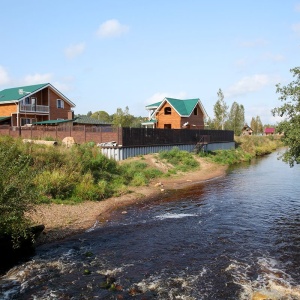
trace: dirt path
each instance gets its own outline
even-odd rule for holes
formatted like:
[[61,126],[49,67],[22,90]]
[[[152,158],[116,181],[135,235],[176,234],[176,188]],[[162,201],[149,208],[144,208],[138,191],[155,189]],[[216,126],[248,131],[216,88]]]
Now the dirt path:
[[[45,224],[45,230],[38,239],[37,244],[42,244],[47,243],[67,237],[84,231],[92,227],[97,222],[105,222],[109,217],[110,212],[117,208],[125,207],[143,201],[150,201],[167,190],[174,189],[181,189],[207,180],[225,175],[227,167],[213,164],[202,158],[198,158],[201,166],[199,170],[182,174],[178,174],[168,178],[164,178],[156,179],[147,186],[134,188],[131,188],[131,193],[118,197],[114,197],[98,202],[93,202],[89,201],[75,205],[53,204],[45,205],[39,205],[31,216],[34,224]],[[166,172],[166,166],[157,161],[153,155],[145,155],[144,159],[148,164]]]

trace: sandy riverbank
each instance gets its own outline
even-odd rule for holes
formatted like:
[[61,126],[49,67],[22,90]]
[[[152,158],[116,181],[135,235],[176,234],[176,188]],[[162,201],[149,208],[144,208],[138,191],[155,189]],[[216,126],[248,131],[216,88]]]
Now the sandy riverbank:
[[[60,204],[39,205],[31,216],[34,224],[45,224],[45,230],[38,239],[37,245],[47,243],[67,237],[84,231],[92,227],[97,221],[104,222],[109,218],[109,214],[115,209],[122,208],[141,202],[150,201],[157,198],[160,194],[164,193],[168,190],[181,189],[207,180],[225,175],[227,167],[211,163],[203,158],[198,158],[201,167],[196,171],[180,174],[167,178],[156,179],[147,186],[134,188],[130,188],[131,192],[125,195],[118,197],[114,197],[98,202],[92,202],[90,201],[75,205],[58,205]],[[154,166],[163,170],[167,166],[157,165],[156,166],[152,155],[146,155],[146,161]]]

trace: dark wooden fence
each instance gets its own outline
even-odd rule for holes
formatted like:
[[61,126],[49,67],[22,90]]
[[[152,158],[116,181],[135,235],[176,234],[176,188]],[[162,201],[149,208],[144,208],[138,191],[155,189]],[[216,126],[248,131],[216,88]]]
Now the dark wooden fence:
[[225,130],[209,130],[187,129],[162,129],[140,128],[122,128],[102,127],[80,126],[43,126],[21,127],[12,127],[4,125],[0,127],[0,134],[15,137],[20,137],[24,139],[46,139],[51,138],[55,140],[60,141],[67,137],[73,137],[76,143],[80,144],[86,142],[105,143],[113,141],[120,145],[128,147],[143,146],[168,145],[178,145],[203,143],[224,142],[234,142],[234,132]]
[[209,130],[187,129],[162,129],[140,128],[122,128],[122,146],[142,146],[165,145],[196,144],[200,142],[211,142],[234,142],[234,132],[226,130]]

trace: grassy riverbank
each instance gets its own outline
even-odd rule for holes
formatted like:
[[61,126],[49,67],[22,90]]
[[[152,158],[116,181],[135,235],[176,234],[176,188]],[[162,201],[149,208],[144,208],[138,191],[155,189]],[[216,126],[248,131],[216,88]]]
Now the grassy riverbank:
[[4,187],[0,193],[1,217],[0,221],[2,230],[7,233],[13,232],[17,226],[23,229],[17,231],[17,235],[22,235],[22,230],[30,223],[46,225],[46,229],[41,241],[47,242],[64,237],[92,226],[96,220],[101,221],[105,220],[111,210],[141,201],[146,201],[170,189],[176,189],[215,177],[224,175],[228,165],[242,161],[249,160],[254,156],[269,153],[281,145],[277,139],[266,137],[246,137],[237,139],[237,148],[233,150],[219,151],[205,155],[205,157],[179,150],[175,148],[171,151],[132,158],[122,162],[117,162],[101,155],[98,148],[92,143],[66,148],[61,146],[53,147],[28,143],[6,137],[0,137],[0,153],[3,158],[1,167],[2,173],[1,185]]

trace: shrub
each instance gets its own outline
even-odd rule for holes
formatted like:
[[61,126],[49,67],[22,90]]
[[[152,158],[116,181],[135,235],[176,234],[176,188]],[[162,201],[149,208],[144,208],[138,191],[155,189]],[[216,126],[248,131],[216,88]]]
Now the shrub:
[[78,184],[76,186],[74,193],[75,198],[79,200],[80,201],[90,200],[92,201],[99,200],[103,199],[105,195],[103,192],[103,186],[98,184],[94,184],[94,180],[93,177],[90,172],[88,172],[82,176],[81,182]]
[[31,224],[27,213],[34,209],[34,204],[36,203],[38,195],[32,183],[32,179],[34,175],[30,167],[32,160],[30,156],[22,153],[19,148],[20,144],[17,142],[10,139],[1,138],[0,147],[0,230],[0,234],[7,234],[12,236],[16,248],[20,239],[28,237],[28,228]]
[[77,182],[76,174],[70,174],[63,169],[56,169],[52,171],[46,170],[41,173],[36,177],[35,182],[39,191],[48,197],[55,199],[65,199],[69,198],[72,194]]
[[173,150],[167,151],[161,151],[159,154],[159,158],[166,161],[168,163],[173,165],[176,170],[185,172],[195,168],[199,167],[199,162],[195,160],[194,155],[186,151],[182,151],[177,147],[175,147],[171,149]]

